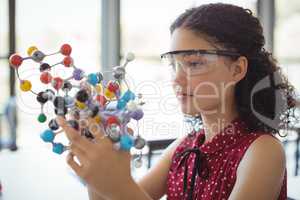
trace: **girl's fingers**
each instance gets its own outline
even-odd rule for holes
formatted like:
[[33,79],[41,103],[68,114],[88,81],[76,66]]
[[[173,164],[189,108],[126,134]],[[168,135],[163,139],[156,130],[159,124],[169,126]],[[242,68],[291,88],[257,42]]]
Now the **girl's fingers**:
[[71,127],[63,117],[59,116],[56,119],[56,120],[60,126],[61,126],[71,143],[77,146],[83,151],[88,151],[92,143],[86,139],[87,138],[81,136],[78,131]]
[[70,152],[67,156],[67,162],[69,165],[74,171],[78,176],[81,176],[82,172],[82,168],[74,159],[74,155],[71,153]]
[[74,145],[71,144],[70,148],[70,152],[72,155],[77,157],[81,165],[82,166],[86,164],[87,164],[87,154],[79,148]]

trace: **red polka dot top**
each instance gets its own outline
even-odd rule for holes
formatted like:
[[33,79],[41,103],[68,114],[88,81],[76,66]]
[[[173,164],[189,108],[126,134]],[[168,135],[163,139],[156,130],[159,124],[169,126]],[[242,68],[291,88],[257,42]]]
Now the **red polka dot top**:
[[[253,141],[263,134],[259,133],[251,133],[248,131],[245,123],[239,119],[235,119],[218,134],[209,141],[204,144],[205,136],[203,129],[197,133],[191,134],[185,138],[177,148],[172,158],[172,163],[169,171],[167,185],[167,199],[170,200],[219,200],[228,199],[235,183],[237,169],[240,162],[246,151]],[[287,199],[287,194],[286,173],[284,179],[279,197],[280,200]]]

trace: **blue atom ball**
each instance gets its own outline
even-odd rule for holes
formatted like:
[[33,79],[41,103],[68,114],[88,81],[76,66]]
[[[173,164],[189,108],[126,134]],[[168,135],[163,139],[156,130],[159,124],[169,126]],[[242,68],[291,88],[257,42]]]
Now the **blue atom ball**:
[[53,143],[53,149],[52,149],[54,153],[58,154],[62,154],[63,153],[65,149],[63,144],[59,143]]
[[73,98],[70,96],[65,96],[64,99],[67,107],[69,107],[69,108],[74,106],[75,103],[74,98]]
[[92,73],[90,74],[89,74],[87,78],[88,78],[88,82],[92,85],[97,85],[95,84],[99,83],[99,77],[96,75],[98,74]]
[[126,135],[122,135],[120,139],[120,147],[122,150],[129,151],[132,146],[134,145],[134,141],[133,140],[129,135],[125,134]]
[[49,129],[46,130],[40,134],[41,139],[45,142],[52,142],[54,139],[55,135],[53,131]]
[[126,101],[127,102],[131,101],[129,100],[134,100],[135,98],[135,94],[129,90],[127,90],[122,97],[122,99]]
[[124,99],[119,99],[117,105],[117,109],[120,110],[124,109],[126,107],[127,103]]

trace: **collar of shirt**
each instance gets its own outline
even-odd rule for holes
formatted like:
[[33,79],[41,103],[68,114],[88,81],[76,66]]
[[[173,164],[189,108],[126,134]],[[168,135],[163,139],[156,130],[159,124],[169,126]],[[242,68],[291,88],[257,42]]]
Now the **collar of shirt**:
[[201,141],[205,140],[205,132],[202,128],[196,136],[196,140],[194,140],[193,147],[199,147],[202,153],[207,154],[212,154],[228,148],[237,143],[240,136],[248,132],[246,124],[240,118],[236,118],[219,133],[214,136],[210,141],[202,143],[204,142]]

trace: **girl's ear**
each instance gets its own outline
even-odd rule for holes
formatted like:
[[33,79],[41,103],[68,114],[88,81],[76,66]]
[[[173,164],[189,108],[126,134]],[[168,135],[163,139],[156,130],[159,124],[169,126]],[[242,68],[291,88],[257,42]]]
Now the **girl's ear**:
[[248,67],[248,59],[244,56],[240,56],[237,60],[233,62],[231,68],[233,81],[238,82],[243,79],[246,75]]

